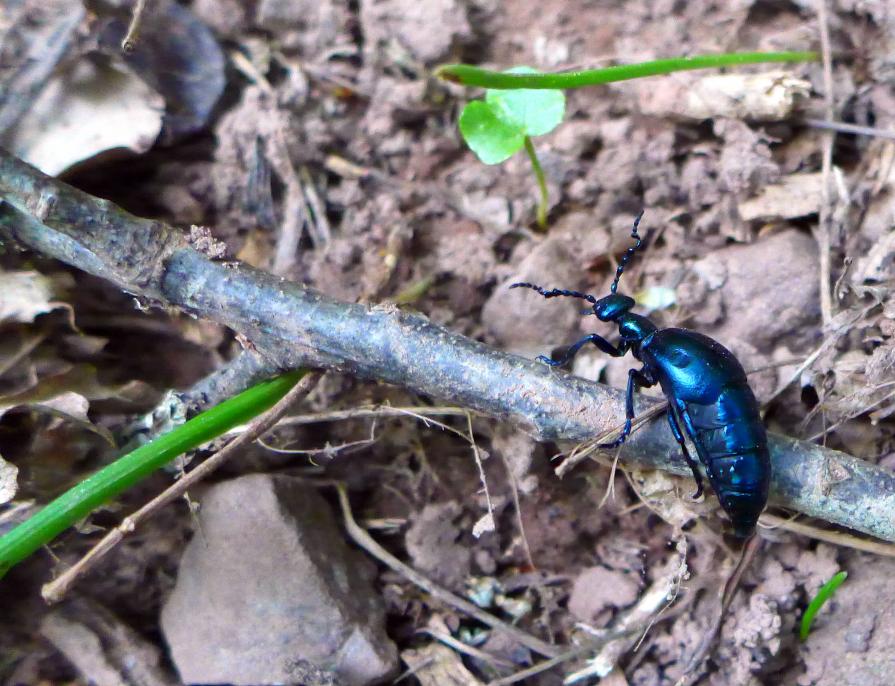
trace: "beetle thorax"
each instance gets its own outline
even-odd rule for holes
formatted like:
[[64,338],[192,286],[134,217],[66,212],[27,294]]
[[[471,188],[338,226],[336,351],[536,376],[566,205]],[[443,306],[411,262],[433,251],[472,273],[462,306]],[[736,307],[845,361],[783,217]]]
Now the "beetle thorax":
[[622,339],[632,345],[632,347],[639,348],[639,344],[658,329],[648,318],[630,312],[626,312],[617,317],[616,322],[619,328],[619,333]]

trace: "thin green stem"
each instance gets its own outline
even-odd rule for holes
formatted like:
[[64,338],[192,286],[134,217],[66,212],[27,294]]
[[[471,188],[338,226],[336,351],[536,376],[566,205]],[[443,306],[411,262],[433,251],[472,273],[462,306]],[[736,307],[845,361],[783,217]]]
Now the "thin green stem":
[[840,571],[821,587],[816,595],[812,600],[803,615],[800,630],[800,638],[802,641],[806,640],[809,634],[814,617],[821,608],[837,590],[847,577],[847,572]]
[[660,59],[636,64],[612,66],[608,68],[548,74],[511,74],[492,71],[465,64],[441,65],[434,72],[437,77],[464,85],[496,89],[572,89],[649,76],[666,74],[678,71],[762,63],[817,61],[818,55],[814,52],[745,52]]
[[39,512],[0,538],[0,579],[14,565],[23,560],[102,504],[114,498],[179,455],[196,448],[269,409],[291,389],[306,372],[300,370],[287,373],[259,384],[195,417],[174,430],[128,453],[78,484],[47,505]]
[[530,160],[538,183],[540,194],[540,200],[537,207],[537,221],[539,226],[542,230],[546,230],[547,226],[547,214],[549,198],[545,175],[541,166],[532,142],[530,136],[524,136],[524,142],[525,148]]

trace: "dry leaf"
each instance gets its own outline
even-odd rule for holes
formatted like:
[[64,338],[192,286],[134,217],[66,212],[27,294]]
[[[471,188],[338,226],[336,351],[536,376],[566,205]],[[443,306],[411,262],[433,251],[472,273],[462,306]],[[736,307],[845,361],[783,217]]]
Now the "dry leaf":
[[694,119],[727,118],[768,121],[782,121],[790,117],[797,102],[810,94],[811,84],[784,72],[776,71],[760,74],[734,74],[706,76],[700,79],[692,88],[688,88],[681,112],[683,116]]
[[111,445],[115,445],[113,437],[106,428],[92,423],[87,414],[90,400],[114,398],[127,400],[147,393],[146,386],[140,382],[132,382],[118,386],[105,386],[96,378],[96,371],[91,365],[81,364],[67,369],[61,373],[41,378],[36,385],[20,393],[4,396],[0,395],[0,417],[12,408],[25,406],[37,411],[45,412],[75,423],[100,436]]
[[129,149],[139,153],[149,150],[161,131],[164,102],[160,96],[129,70],[85,56],[69,67],[56,74],[49,80],[29,112],[12,131],[8,145],[13,153],[50,175],[56,175],[77,163],[91,158],[102,152],[117,149]]
[[869,282],[881,283],[891,280],[895,275],[895,231],[889,231],[877,240],[864,257],[860,257],[856,260],[850,279],[853,284],[860,285]]
[[461,659],[456,653],[443,645],[437,643],[433,643],[417,650],[407,650],[401,653],[401,657],[413,674],[423,686],[480,686],[481,682],[466,668]]
[[89,402],[87,398],[75,392],[66,392],[38,404],[33,405],[32,409],[48,413],[67,421],[75,423],[90,431],[99,435],[112,446],[116,445],[114,438],[108,429],[92,422],[88,417]]
[[495,529],[495,524],[492,512],[489,511],[476,522],[473,527],[472,533],[475,538],[480,538],[484,533],[493,532]]
[[49,312],[65,305],[53,301],[54,293],[53,280],[35,271],[0,271],[0,323],[9,322],[31,323],[38,315]]
[[758,74],[732,74],[703,76],[679,74],[660,81],[646,81],[637,85],[641,111],[652,116],[695,120],[716,119],[724,118],[729,119],[767,121],[782,121],[790,118],[798,102],[810,94],[812,84],[781,71],[774,71]]
[[779,183],[766,186],[758,196],[741,202],[738,207],[740,216],[744,221],[762,220],[793,219],[818,213],[821,205],[822,173],[801,173],[784,176]]
[[17,481],[18,468],[14,465],[5,461],[0,455],[0,505],[11,501],[16,494],[18,488]]

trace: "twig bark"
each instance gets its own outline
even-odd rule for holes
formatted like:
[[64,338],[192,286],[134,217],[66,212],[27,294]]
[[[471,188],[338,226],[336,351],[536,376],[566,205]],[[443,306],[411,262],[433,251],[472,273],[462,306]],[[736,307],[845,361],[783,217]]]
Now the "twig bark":
[[[549,369],[537,362],[510,355],[430,323],[425,317],[393,307],[340,303],[306,288],[234,262],[216,262],[190,246],[182,233],[162,223],[134,217],[119,208],[48,177],[0,149],[0,239],[13,240],[109,280],[131,293],[224,324],[253,341],[260,351],[285,368],[310,367],[334,368],[365,378],[389,382],[499,418],[514,421],[540,441],[583,441],[616,427],[623,421],[623,392]],[[775,504],[895,542],[895,474],[838,451],[772,434],[770,442],[774,472],[771,501]],[[624,447],[620,459],[687,475],[688,469],[665,422],[659,421],[643,425]],[[641,412],[656,401],[639,398]]]
[[137,0],[125,37],[122,39],[121,46],[122,51],[126,53],[132,53],[136,48],[142,27],[142,21],[149,0]]
[[255,350],[247,349],[185,391],[165,394],[162,400],[149,412],[133,421],[116,434],[119,446],[130,446],[137,438],[141,444],[152,440],[162,433],[211,407],[215,406],[254,385],[277,374],[279,367]]

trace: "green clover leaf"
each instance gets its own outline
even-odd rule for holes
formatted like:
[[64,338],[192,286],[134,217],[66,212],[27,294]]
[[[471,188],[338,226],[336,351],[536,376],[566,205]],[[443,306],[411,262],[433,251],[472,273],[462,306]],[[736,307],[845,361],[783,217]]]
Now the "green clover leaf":
[[[543,135],[552,131],[563,119],[565,107],[565,96],[561,91],[524,89],[508,90],[487,89],[484,100],[472,101],[466,105],[460,116],[459,125],[462,136],[472,150],[483,163],[491,165],[504,161],[524,147],[526,137]],[[511,74],[538,74],[536,70],[522,65],[505,71]]]

